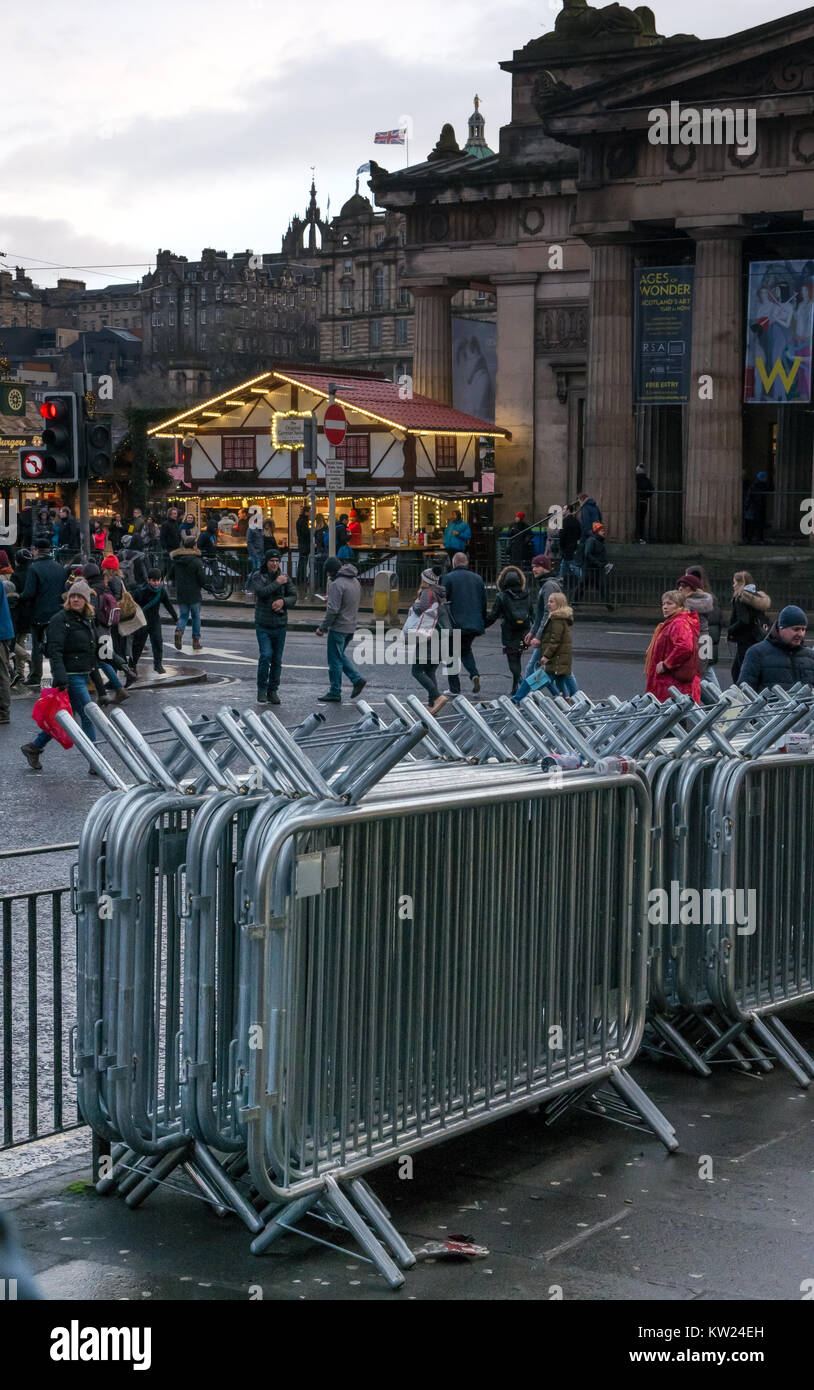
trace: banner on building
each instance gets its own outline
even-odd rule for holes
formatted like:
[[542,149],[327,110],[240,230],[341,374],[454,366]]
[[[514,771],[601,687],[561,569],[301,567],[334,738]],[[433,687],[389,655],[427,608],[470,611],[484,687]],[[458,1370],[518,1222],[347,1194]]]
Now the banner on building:
[[687,403],[690,398],[694,270],[693,266],[636,268],[634,272],[634,405],[670,405]]
[[812,330],[814,326],[814,261],[810,260],[751,262],[749,269],[749,287],[747,311],[745,388],[744,399],[746,403],[802,403],[811,401]]
[[495,401],[497,362],[497,326],[495,320],[478,320],[452,316],[453,387],[453,405],[455,409],[491,423],[495,421]]
[[15,416],[24,416],[26,412],[26,385],[15,382],[0,382],[0,415]]

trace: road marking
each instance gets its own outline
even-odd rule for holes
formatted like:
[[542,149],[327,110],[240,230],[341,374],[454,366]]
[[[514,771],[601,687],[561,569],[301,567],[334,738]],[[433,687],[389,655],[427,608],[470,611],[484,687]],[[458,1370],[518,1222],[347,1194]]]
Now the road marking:
[[739,1163],[751,1156],[783,1140],[793,1134],[799,1133],[806,1126],[800,1126],[796,1131],[784,1131],[774,1138],[762,1144],[758,1145],[742,1154],[729,1160],[733,1163]]
[[533,1257],[535,1259],[542,1259],[549,1262],[566,1251],[582,1243],[595,1234],[617,1224],[631,1215],[633,1210],[629,1207],[625,1207],[612,1216],[590,1228],[581,1232],[576,1236],[549,1251],[543,1251]]

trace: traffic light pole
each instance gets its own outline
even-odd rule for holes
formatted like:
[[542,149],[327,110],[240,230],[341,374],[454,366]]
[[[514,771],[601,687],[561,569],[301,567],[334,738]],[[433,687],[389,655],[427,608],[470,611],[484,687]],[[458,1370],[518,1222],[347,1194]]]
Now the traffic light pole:
[[[88,471],[85,444],[84,429],[78,429],[78,487],[81,545],[83,560],[87,563],[91,558]],[[83,399],[86,391],[91,390],[91,377],[84,373],[74,373],[73,378],[74,391],[77,397],[76,408],[78,422],[83,419]]]
[[[329,557],[336,557],[336,494],[333,488],[328,488],[328,496],[329,516],[328,520],[329,542],[328,551]],[[329,383],[329,405],[335,404],[336,387],[335,383]],[[334,461],[336,456],[335,446],[330,444],[328,450],[328,460]]]

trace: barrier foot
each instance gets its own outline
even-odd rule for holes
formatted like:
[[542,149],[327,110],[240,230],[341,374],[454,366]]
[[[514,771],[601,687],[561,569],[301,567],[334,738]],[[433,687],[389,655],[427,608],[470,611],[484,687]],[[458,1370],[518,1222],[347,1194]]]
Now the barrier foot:
[[401,1269],[410,1269],[416,1265],[415,1255],[393,1225],[390,1214],[363,1179],[356,1179],[350,1182],[351,1191],[356,1202],[389,1248]]
[[158,1164],[158,1156],[139,1156],[132,1152],[133,1156],[131,1162],[130,1170],[125,1169],[124,1175],[118,1185],[118,1195],[124,1197],[141,1182],[148,1172]]
[[323,1198],[336,1212],[388,1284],[393,1289],[401,1287],[405,1282],[404,1277],[380,1242],[365,1223],[337,1182],[331,1175],[326,1175],[325,1182],[326,1190]]
[[636,1111],[670,1152],[679,1148],[674,1129],[664,1115],[632,1078],[625,1072],[613,1066],[608,1079],[611,1084],[628,1104]]
[[222,1197],[192,1160],[188,1159],[183,1162],[182,1167],[190,1179],[199,1189],[208,1203],[219,1217],[225,1217],[230,1209],[224,1202]]
[[650,1020],[652,1028],[663,1040],[674,1054],[702,1077],[708,1077],[712,1074],[711,1069],[689,1041],[685,1039],[670,1021],[661,1015],[653,1015]]
[[[717,1053],[725,1050],[741,1071],[752,1072],[753,1065],[765,1072],[772,1071],[772,1064],[746,1035],[745,1030],[746,1024],[742,1021],[737,1021],[722,1030],[709,1015],[703,1015],[703,1024],[716,1040],[702,1054],[705,1059],[713,1059]],[[735,1042],[735,1038],[751,1057],[744,1057]]]
[[790,1073],[800,1087],[806,1089],[810,1084],[811,1078],[800,1065],[778,1036],[774,1034],[763,1019],[754,1015],[751,1019],[751,1027],[764,1044]]
[[112,1165],[109,1176],[98,1179],[94,1185],[95,1191],[100,1195],[106,1195],[116,1188],[119,1178],[117,1171],[120,1167],[126,1169],[136,1157],[135,1152],[120,1144],[115,1147],[111,1155]]
[[814,1079],[814,1058],[775,1014],[766,1017],[765,1022],[772,1032],[776,1033],[789,1052],[796,1058],[807,1073]]
[[208,1184],[215,1188],[228,1205],[240,1218],[252,1234],[259,1234],[265,1226],[262,1219],[207,1149],[197,1141],[193,1147],[192,1162],[201,1172]]
[[285,1231],[291,1231],[296,1223],[309,1211],[319,1198],[320,1193],[311,1193],[288,1204],[273,1217],[262,1233],[255,1237],[250,1246],[251,1253],[257,1255],[261,1254]]
[[162,1156],[159,1161],[128,1195],[125,1200],[127,1205],[133,1210],[140,1205],[161,1181],[165,1180],[174,1169],[186,1159],[188,1147],[186,1143],[183,1147],[169,1152]]

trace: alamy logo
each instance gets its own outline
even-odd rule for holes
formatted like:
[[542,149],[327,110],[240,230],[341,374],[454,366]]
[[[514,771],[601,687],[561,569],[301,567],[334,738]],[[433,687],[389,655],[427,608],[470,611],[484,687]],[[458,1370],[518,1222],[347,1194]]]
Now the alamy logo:
[[436,627],[431,634],[423,634],[414,630],[387,629],[381,620],[377,620],[374,633],[363,631],[356,636],[356,644],[351,654],[353,662],[363,665],[406,665],[430,663],[435,666],[443,664],[450,675],[458,675],[461,668],[461,633],[460,629],[440,628]]
[[755,153],[757,140],[757,111],[752,108],[704,108],[682,107],[678,101],[672,101],[669,109],[655,108],[648,113],[650,128],[648,132],[649,143],[656,145],[734,145],[742,158],[750,157]]
[[78,1320],[71,1320],[69,1327],[59,1326],[52,1329],[50,1358],[55,1361],[115,1361],[132,1362],[134,1371],[151,1369],[151,1328],[80,1327]]
[[672,881],[669,890],[663,888],[653,889],[648,893],[648,922],[653,926],[676,925],[717,925],[738,926],[737,935],[753,935],[756,929],[756,890],[706,889],[702,891],[690,888],[682,889],[678,881]]

